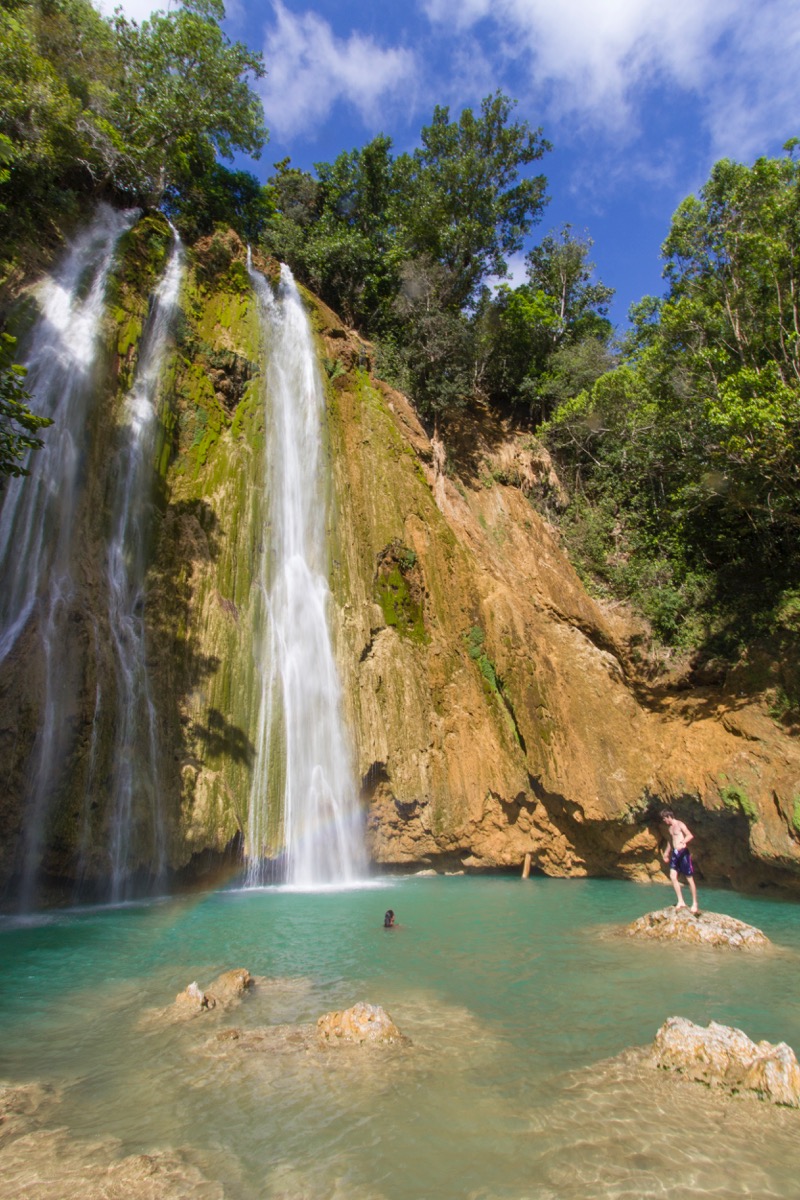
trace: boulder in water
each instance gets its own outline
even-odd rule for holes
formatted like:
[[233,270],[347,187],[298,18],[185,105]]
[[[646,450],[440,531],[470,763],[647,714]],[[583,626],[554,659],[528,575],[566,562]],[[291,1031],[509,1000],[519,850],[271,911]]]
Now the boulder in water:
[[670,1017],[659,1030],[654,1041],[652,1055],[654,1064],[660,1068],[678,1073],[685,1078],[723,1087],[732,1092],[751,1092],[774,1103],[800,1108],[800,1068],[793,1050],[785,1043],[772,1044],[766,1041],[755,1043],[740,1030],[713,1022],[706,1028],[680,1017]]
[[254,986],[255,980],[245,968],[236,968],[223,973],[204,991],[200,987],[196,981],[191,982],[184,990],[177,995],[173,1004],[162,1010],[156,1010],[145,1015],[142,1023],[146,1026],[155,1023],[177,1023],[188,1020],[215,1009],[226,1011],[238,1005],[243,995]]
[[697,945],[705,945],[743,949],[762,949],[772,944],[759,929],[724,914],[705,912],[694,914],[687,908],[669,907],[643,915],[624,929],[627,936],[667,941],[679,941]]
[[208,988],[206,994],[207,999],[213,1002],[213,1006],[219,1006],[225,1009],[236,1006],[240,1001],[243,995],[254,986],[255,980],[245,968],[237,968],[222,973]]
[[317,1020],[317,1038],[322,1045],[362,1044],[390,1044],[408,1040],[400,1032],[384,1009],[377,1005],[360,1002],[346,1010],[324,1014]]

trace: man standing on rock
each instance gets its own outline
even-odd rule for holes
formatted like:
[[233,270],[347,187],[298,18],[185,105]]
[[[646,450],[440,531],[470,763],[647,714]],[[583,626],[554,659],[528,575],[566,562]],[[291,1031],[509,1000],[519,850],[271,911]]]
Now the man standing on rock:
[[693,840],[693,835],[686,825],[675,817],[671,810],[663,810],[660,815],[667,828],[669,843],[663,853],[663,861],[669,864],[669,873],[677,898],[677,909],[686,907],[679,875],[684,875],[690,888],[692,899],[691,913],[698,914],[699,908],[692,861],[688,848],[688,843]]

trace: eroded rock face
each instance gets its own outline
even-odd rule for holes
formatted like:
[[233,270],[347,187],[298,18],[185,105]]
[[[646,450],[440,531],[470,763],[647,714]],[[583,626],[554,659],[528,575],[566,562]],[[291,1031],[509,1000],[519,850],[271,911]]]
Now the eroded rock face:
[[786,1043],[772,1044],[766,1041],[755,1043],[740,1030],[712,1022],[705,1028],[679,1017],[670,1017],[658,1031],[653,1046],[653,1060],[656,1066],[678,1073],[686,1078],[725,1088],[733,1092],[748,1091],[774,1103],[800,1108],[800,1067],[793,1051]]
[[669,941],[678,941],[696,945],[705,945],[749,950],[766,948],[771,942],[762,931],[726,914],[704,912],[693,914],[685,908],[671,907],[645,914],[625,928],[625,933],[631,937]]
[[319,1042],[325,1045],[360,1044],[374,1045],[400,1042],[405,1039],[384,1009],[380,1006],[359,1002],[347,1010],[325,1014],[317,1020],[317,1034]]

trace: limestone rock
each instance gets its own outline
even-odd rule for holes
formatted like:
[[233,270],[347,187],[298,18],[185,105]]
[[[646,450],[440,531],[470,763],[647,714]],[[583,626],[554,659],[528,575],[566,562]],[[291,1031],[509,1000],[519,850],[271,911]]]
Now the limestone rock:
[[320,1042],[327,1045],[356,1044],[374,1044],[395,1043],[405,1040],[387,1013],[380,1006],[359,1002],[347,1010],[325,1014],[317,1020],[317,1034]]
[[204,991],[200,987],[196,981],[191,982],[184,990],[177,995],[173,1004],[162,1010],[151,1011],[142,1021],[145,1026],[155,1023],[178,1023],[191,1019],[215,1009],[226,1011],[237,1006],[245,993],[255,985],[255,980],[245,968],[236,968],[223,973]]
[[189,1019],[215,1006],[214,998],[209,996],[201,990],[197,982],[193,981],[181,992],[176,997],[172,1009],[176,1019]]
[[722,1087],[734,1092],[742,1091],[753,1092],[774,1103],[800,1108],[800,1068],[793,1050],[785,1043],[754,1042],[738,1029],[712,1022],[705,1028],[680,1017],[670,1017],[658,1031],[653,1046],[653,1060],[656,1066],[679,1073],[687,1078]]
[[246,992],[254,986],[255,980],[245,968],[236,968],[223,973],[208,987],[207,998],[214,1004],[226,1009],[236,1006]]
[[671,907],[645,914],[625,928],[627,936],[667,941],[681,941],[696,945],[724,946],[736,949],[762,949],[772,944],[769,939],[758,929],[725,914],[705,912],[695,915],[688,910]]

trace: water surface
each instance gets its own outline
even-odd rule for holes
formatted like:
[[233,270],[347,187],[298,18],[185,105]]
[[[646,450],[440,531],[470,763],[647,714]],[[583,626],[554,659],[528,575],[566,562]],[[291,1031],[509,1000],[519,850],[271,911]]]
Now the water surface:
[[[62,1089],[51,1123],[66,1126],[75,1140],[114,1135],[121,1155],[175,1148],[230,1200],[282,1197],[586,1199],[590,1197],[795,1197],[800,1114],[631,1070],[616,1058],[629,1047],[646,1045],[670,1014],[737,1025],[753,1038],[800,1045],[800,1007],[796,987],[800,940],[797,905],[703,889],[703,905],[759,925],[781,950],[761,956],[616,940],[608,931],[670,900],[666,889],[615,882],[458,878],[408,878],[340,892],[230,891],[140,907],[74,912],[0,927],[0,1075],[10,1082],[45,1081]],[[204,1048],[222,1028],[306,1023],[359,1000],[382,1004],[413,1043],[405,1049],[219,1055]],[[234,1012],[212,1013],[180,1026],[141,1022],[151,1009],[165,1007],[192,979],[206,987],[219,972],[241,965],[267,981]],[[400,927],[385,932],[382,912],[393,907]]]

